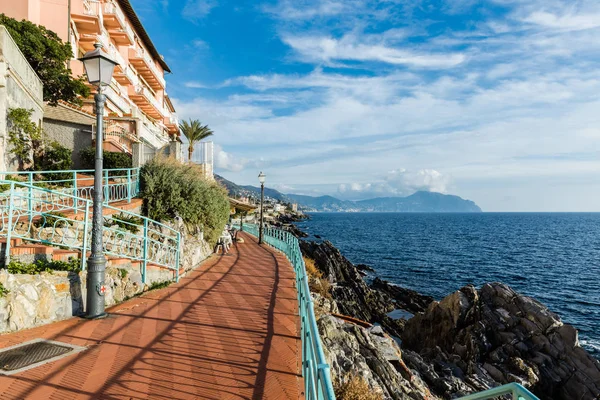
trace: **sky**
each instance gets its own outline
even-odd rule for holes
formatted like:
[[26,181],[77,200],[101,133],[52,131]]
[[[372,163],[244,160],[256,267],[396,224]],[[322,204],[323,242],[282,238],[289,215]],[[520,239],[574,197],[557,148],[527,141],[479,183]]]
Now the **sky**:
[[384,196],[406,196],[420,189],[451,194],[475,201],[485,211],[600,211],[600,3],[596,0],[435,0],[290,0],[248,1],[208,0],[130,0],[154,42],[174,73],[167,76],[167,88],[180,118],[196,118],[212,127],[214,133],[216,172],[238,184],[257,184],[259,170],[267,174],[267,185],[286,193],[317,195],[328,194],[344,199],[360,199]]

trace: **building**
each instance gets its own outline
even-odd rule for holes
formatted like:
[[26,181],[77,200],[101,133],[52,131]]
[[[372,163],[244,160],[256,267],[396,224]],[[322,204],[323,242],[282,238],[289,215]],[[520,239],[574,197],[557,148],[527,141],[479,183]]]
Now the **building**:
[[11,154],[8,148],[8,113],[11,108],[21,108],[32,110],[31,120],[41,125],[44,108],[42,83],[21,52],[4,26],[0,26],[0,171],[16,170],[18,162]]
[[[70,66],[75,76],[81,76],[84,72],[82,63],[75,60],[94,48],[96,42],[102,43],[104,50],[120,64],[115,69],[112,83],[105,91],[107,100],[104,112],[105,120],[105,150],[128,152],[134,156],[134,163],[138,160],[145,161],[161,151],[177,155],[181,152],[172,149],[171,141],[179,135],[177,115],[166,91],[165,73],[169,73],[170,69],[154,45],[128,0],[0,0],[0,11],[15,19],[25,19],[54,31],[73,46],[73,59]],[[85,99],[83,112],[93,113],[93,98]]]

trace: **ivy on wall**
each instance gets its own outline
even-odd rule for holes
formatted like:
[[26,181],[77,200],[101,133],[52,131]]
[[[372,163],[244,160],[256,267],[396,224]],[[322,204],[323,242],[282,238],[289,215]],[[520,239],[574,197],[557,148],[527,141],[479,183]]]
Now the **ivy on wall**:
[[19,170],[24,170],[26,166],[32,165],[32,159],[34,146],[39,148],[42,137],[42,130],[36,123],[31,120],[33,110],[29,110],[22,108],[9,109],[7,118],[8,138],[8,142],[11,147],[10,150],[17,160]]

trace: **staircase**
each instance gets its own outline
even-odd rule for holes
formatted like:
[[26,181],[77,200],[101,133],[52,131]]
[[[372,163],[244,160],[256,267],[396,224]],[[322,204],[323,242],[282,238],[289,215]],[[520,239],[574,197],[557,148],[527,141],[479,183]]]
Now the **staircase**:
[[[72,179],[46,179],[50,177],[56,178],[56,171],[50,172],[0,173],[0,185],[9,185],[9,189],[0,194],[0,262],[8,263],[14,258],[28,263],[38,259],[66,261],[70,259],[81,259],[81,269],[85,270],[91,242],[93,176],[87,171],[59,171]],[[139,267],[145,283],[147,268],[159,268],[172,270],[175,279],[179,279],[180,233],[169,227],[140,215],[142,200],[135,197],[139,190],[139,169],[105,170],[103,182],[104,201],[103,210],[104,219],[103,242],[109,266],[124,266]],[[5,180],[8,175],[20,181]]]

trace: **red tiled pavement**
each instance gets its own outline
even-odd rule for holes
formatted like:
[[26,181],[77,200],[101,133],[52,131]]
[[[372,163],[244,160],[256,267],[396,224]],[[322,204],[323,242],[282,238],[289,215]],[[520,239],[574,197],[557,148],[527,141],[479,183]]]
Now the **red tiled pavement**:
[[150,292],[112,308],[109,317],[103,320],[87,321],[77,318],[0,337],[0,348],[37,338],[45,338],[89,347],[84,352],[11,376],[0,376],[0,399],[297,399],[303,397],[302,380],[300,376],[301,351],[294,273],[285,257],[266,246],[259,247],[254,238],[244,234],[245,243],[239,244],[226,256],[213,256],[191,274],[165,289]]

